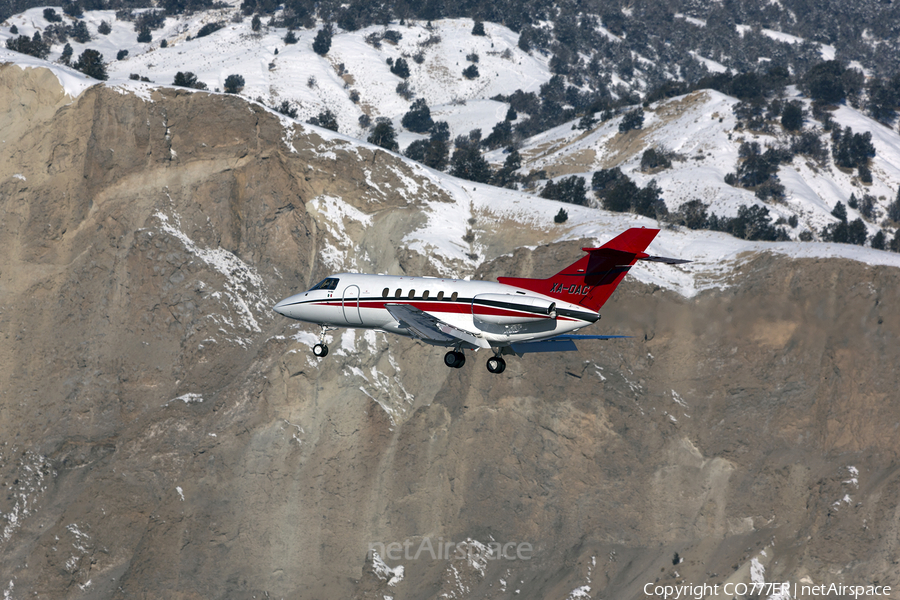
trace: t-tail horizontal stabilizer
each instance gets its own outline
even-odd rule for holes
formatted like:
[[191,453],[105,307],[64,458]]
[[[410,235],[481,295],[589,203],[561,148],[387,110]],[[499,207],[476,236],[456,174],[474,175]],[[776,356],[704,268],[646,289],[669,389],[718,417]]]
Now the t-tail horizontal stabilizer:
[[666,264],[670,265],[674,265],[685,264],[693,261],[688,260],[680,259],[658,256],[647,256],[645,257],[639,257],[639,260],[643,260],[651,262],[657,262]]
[[622,233],[599,248],[582,248],[588,254],[551,277],[543,279],[509,277],[501,277],[497,280],[503,284],[528,290],[557,299],[578,304],[594,312],[598,312],[634,264],[640,259],[672,265],[682,264],[691,261],[649,255],[645,251],[658,233],[659,229],[631,228]]

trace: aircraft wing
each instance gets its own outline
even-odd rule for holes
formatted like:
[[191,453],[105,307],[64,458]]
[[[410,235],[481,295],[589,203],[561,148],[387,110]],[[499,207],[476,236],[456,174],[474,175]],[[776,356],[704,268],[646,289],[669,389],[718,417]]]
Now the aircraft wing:
[[520,356],[526,353],[560,352],[569,351],[577,351],[575,340],[597,339],[602,340],[625,338],[632,336],[610,335],[561,335],[544,340],[514,343],[509,346],[513,353]]
[[423,311],[408,304],[389,303],[384,306],[394,319],[413,337],[434,345],[445,346],[453,346],[459,344],[467,349],[489,348],[490,344],[485,340],[445,322]]

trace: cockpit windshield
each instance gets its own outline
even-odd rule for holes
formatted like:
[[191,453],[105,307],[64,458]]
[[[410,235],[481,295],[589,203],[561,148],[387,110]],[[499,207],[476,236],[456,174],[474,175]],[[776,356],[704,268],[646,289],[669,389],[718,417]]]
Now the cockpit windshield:
[[310,289],[310,291],[319,290],[336,290],[339,280],[338,278],[327,278],[318,283],[317,285]]

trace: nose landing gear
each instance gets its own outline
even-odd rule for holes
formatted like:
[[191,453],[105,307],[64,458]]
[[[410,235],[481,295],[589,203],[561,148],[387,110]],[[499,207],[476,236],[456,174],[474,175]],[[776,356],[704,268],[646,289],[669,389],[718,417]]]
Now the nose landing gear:
[[323,358],[327,355],[329,351],[328,347],[325,343],[326,332],[337,329],[336,327],[330,327],[323,325],[321,328],[319,339],[319,343],[313,346],[312,350],[314,355],[319,358]]

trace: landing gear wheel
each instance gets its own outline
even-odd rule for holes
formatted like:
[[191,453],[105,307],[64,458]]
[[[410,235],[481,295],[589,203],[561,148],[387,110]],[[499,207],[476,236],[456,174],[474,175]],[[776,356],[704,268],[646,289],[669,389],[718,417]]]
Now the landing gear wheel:
[[495,374],[499,374],[505,371],[506,365],[504,359],[498,356],[495,356],[488,359],[486,364],[488,371]]
[[328,355],[328,349],[327,345],[320,343],[313,346],[313,354],[317,357],[322,358]]
[[453,368],[460,368],[464,365],[466,360],[465,356],[462,352],[450,351],[445,354],[444,361],[446,366]]

